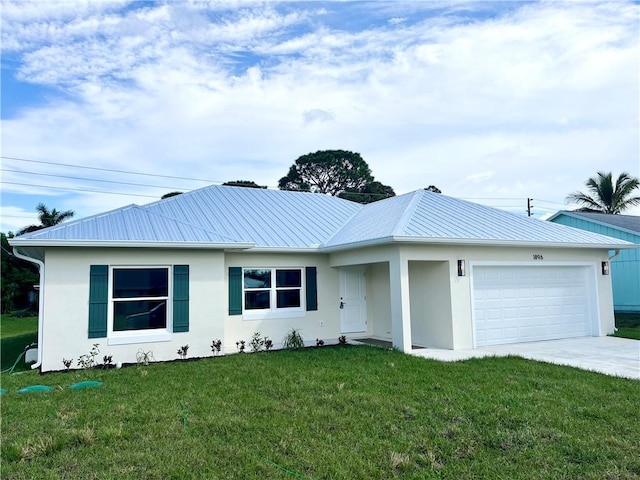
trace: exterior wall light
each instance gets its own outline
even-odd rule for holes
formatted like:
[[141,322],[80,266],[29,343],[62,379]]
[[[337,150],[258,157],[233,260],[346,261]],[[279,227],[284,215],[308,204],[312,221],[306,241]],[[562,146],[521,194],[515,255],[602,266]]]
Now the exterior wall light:
[[610,274],[610,270],[609,263],[610,262],[604,261],[601,263],[602,271],[602,275],[608,275]]
[[466,274],[465,264],[465,260],[458,260],[457,263],[457,273],[459,277],[465,276]]

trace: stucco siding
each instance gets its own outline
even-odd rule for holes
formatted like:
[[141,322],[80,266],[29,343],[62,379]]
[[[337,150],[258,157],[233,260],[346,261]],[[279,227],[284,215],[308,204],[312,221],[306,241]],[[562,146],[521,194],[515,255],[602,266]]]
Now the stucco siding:
[[[108,249],[46,249],[45,258],[46,273],[44,291],[45,304],[43,330],[42,371],[63,370],[62,358],[74,359],[73,367],[77,367],[77,360],[80,355],[87,354],[95,343],[99,344],[100,354],[97,359],[101,364],[103,355],[111,355],[114,362],[135,363],[137,350],[151,351],[156,361],[176,360],[178,347],[189,344],[188,357],[211,356],[210,344],[212,339],[224,337],[224,316],[225,292],[223,272],[223,252],[188,250]],[[171,333],[171,341],[109,345],[109,338],[88,338],[89,266],[98,264],[117,266],[155,266],[190,265],[189,290],[189,332]]]
[[377,263],[369,266],[367,270],[367,298],[368,316],[369,320],[368,325],[369,329],[368,334],[383,339],[392,339],[391,324],[391,303],[390,296],[389,267],[388,263]]
[[318,311],[305,311],[300,317],[270,318],[257,320],[249,319],[244,315],[228,315],[228,297],[224,299],[225,338],[223,345],[225,353],[233,353],[237,351],[236,342],[246,340],[246,351],[249,351],[249,342],[254,332],[259,332],[262,337],[270,337],[276,349],[281,346],[284,335],[292,328],[299,331],[307,345],[315,345],[317,339],[336,342],[340,332],[339,287],[339,270],[328,266],[328,255],[318,254],[276,254],[228,253],[225,260],[224,273],[227,285],[229,267],[273,267],[317,267],[317,281]]

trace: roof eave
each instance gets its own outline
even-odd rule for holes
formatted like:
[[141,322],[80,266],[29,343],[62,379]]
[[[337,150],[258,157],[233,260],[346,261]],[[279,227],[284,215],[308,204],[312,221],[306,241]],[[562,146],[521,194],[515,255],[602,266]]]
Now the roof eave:
[[[608,228],[611,228],[618,231],[628,233],[636,236],[640,235],[640,231],[636,231],[609,223],[600,221],[587,217],[580,215],[578,215],[571,211],[560,211],[544,221],[556,223],[552,221],[562,215],[580,220]],[[580,230],[584,230],[577,227],[573,226],[570,228],[575,228]]]
[[454,245],[477,246],[498,246],[521,247],[567,248],[595,249],[610,250],[639,248],[639,245],[626,242],[623,244],[600,244],[584,243],[562,242],[540,242],[507,240],[485,239],[432,238],[404,236],[389,236],[380,238],[326,247],[322,247],[320,250],[327,253],[338,251],[380,245],[396,243],[419,244]]
[[16,238],[8,240],[12,246],[25,247],[100,247],[123,248],[160,248],[183,249],[213,249],[220,250],[229,249],[244,250],[253,248],[256,244],[248,242],[240,242],[236,243],[224,242],[203,242],[167,241],[109,240],[111,241],[103,240],[96,241],[90,240],[49,240],[21,239]]

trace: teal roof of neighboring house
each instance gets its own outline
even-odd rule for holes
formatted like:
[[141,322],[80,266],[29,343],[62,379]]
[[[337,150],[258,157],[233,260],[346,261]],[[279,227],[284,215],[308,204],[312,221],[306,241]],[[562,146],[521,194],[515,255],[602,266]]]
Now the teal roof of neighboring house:
[[521,216],[497,209],[422,190],[364,205],[322,194],[223,186],[210,186],[142,206],[132,205],[106,213],[68,222],[14,238],[11,243],[17,246],[65,246],[69,245],[154,246],[255,249],[291,251],[302,250],[328,251],[379,243],[404,242],[501,245],[537,245],[594,248],[631,248],[631,243],[598,234]]

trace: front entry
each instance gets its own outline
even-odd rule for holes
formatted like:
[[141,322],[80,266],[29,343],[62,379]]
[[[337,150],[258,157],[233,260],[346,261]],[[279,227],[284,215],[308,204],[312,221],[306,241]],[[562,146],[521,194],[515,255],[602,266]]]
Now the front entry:
[[340,301],[341,329],[342,333],[352,333],[367,332],[366,286],[365,271],[363,267],[345,267],[340,269]]

